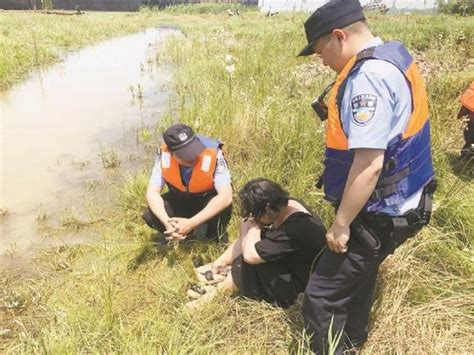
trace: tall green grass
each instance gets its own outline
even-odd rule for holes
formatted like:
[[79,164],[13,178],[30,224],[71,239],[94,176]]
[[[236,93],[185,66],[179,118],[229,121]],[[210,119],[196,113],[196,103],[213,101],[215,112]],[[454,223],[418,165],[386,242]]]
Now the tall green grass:
[[[198,255],[208,262],[222,250],[222,246],[190,245],[158,250],[149,243],[150,232],[141,219],[149,168],[154,159],[150,155],[150,162],[141,174],[125,177],[124,182],[108,192],[114,196],[118,190],[118,205],[110,204],[101,215],[108,221],[95,231],[103,240],[102,244],[48,251],[37,261],[41,265],[50,260],[42,278],[33,278],[27,283],[9,279],[5,294],[23,300],[23,306],[3,314],[3,320],[15,331],[1,350],[32,353],[107,352],[143,353],[309,353],[298,304],[286,311],[267,304],[223,295],[198,311],[190,312],[183,306],[188,282],[193,282],[192,259]],[[167,42],[166,55],[157,52],[157,63],[169,62],[174,65],[175,78],[172,88],[175,98],[169,112],[157,127],[156,134],[173,121],[187,122],[201,133],[222,139],[233,176],[234,188],[238,189],[250,178],[264,176],[277,181],[287,188],[293,196],[302,198],[330,224],[334,214],[313,184],[323,168],[324,127],[313,115],[309,103],[334,76],[311,59],[298,59],[295,55],[305,43],[302,26],[305,16],[300,14],[268,18],[261,14],[249,12],[239,17],[229,17],[224,14],[197,16],[179,14],[172,18],[186,35]],[[431,354],[464,353],[473,347],[473,260],[472,241],[474,234],[472,173],[456,160],[462,141],[456,118],[459,94],[474,77],[474,70],[466,64],[472,53],[472,36],[459,40],[459,32],[473,33],[469,20],[445,16],[375,17],[370,21],[378,34],[387,39],[400,38],[436,69],[427,77],[433,130],[433,152],[439,186],[432,223],[385,262],[381,270],[370,338],[362,353],[424,353]],[[236,214],[231,223],[231,238],[235,237],[239,220]],[[67,270],[57,271],[56,260],[65,260],[70,266]],[[236,71],[228,72],[230,54]],[[444,44],[432,39],[443,32]]]
[[46,65],[59,61],[69,52],[104,39],[137,31],[149,27],[157,27],[166,22],[165,16],[158,17],[156,13],[98,13],[88,12],[80,16],[69,16],[51,15],[39,12],[33,12],[6,11],[0,13],[0,90],[4,90],[25,77],[31,72],[42,68]]

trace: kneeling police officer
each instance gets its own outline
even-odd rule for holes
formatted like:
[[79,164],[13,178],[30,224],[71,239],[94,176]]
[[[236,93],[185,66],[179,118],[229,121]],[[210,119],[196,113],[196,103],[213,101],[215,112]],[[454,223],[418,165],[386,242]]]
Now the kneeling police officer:
[[[202,226],[206,228],[204,240],[227,240],[226,228],[230,220],[232,211],[232,189],[230,173],[222,151],[222,142],[200,135],[196,135],[190,126],[182,124],[173,124],[163,134],[163,143],[157,156],[146,194],[148,208],[143,212],[143,217],[148,226],[165,234],[165,238],[158,242],[174,240],[178,241],[186,239],[197,227]],[[161,190],[166,184],[169,191],[161,195]]]
[[466,90],[461,96],[460,101],[462,106],[458,114],[458,118],[462,120],[463,126],[463,131],[465,143],[461,150],[461,159],[467,160],[473,156],[474,156],[474,82],[471,82],[470,86]]

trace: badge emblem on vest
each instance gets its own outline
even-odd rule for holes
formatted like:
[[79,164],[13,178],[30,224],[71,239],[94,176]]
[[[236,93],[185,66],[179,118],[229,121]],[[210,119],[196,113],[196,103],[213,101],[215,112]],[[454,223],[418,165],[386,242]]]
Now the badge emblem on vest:
[[369,94],[362,94],[356,96],[352,98],[351,102],[352,108],[352,113],[353,121],[358,125],[363,126],[370,122],[374,116],[377,104],[377,97],[373,95]]
[[181,142],[184,142],[187,138],[188,140],[188,136],[187,133],[183,132],[181,132],[180,134],[179,132],[178,138],[179,138]]

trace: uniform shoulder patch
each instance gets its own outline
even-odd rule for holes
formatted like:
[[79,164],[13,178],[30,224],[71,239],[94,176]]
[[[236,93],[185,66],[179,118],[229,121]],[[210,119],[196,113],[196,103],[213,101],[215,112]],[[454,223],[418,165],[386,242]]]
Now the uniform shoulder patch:
[[366,125],[367,123],[371,121],[374,116],[377,104],[377,96],[370,94],[361,94],[352,98],[351,102],[352,112],[352,119],[357,125],[362,126]]

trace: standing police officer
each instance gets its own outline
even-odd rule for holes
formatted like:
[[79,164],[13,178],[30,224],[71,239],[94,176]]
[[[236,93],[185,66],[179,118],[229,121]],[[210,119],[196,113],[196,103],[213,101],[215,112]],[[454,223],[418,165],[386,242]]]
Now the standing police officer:
[[[157,156],[146,194],[148,207],[143,214],[144,221],[151,227],[165,234],[167,240],[183,240],[194,230],[201,225],[207,224],[206,236],[208,240],[218,240],[227,239],[226,228],[231,218],[232,206],[232,192],[231,177],[221,149],[222,145],[219,141],[200,135],[196,135],[189,126],[182,124],[173,124],[163,134],[163,143]],[[161,191],[166,183],[169,191],[161,196]]]
[[299,55],[305,56],[317,53],[323,62],[338,74],[326,106],[321,96],[312,105],[323,119],[327,117],[325,168],[321,181],[325,196],[336,208],[336,217],[326,236],[328,248],[321,257],[305,291],[303,311],[306,326],[312,335],[312,346],[315,353],[326,354],[328,347],[328,333],[331,324],[332,340],[339,331],[345,334],[338,343],[336,353],[340,354],[345,349],[357,349],[367,340],[369,315],[373,300],[373,293],[379,266],[383,260],[408,238],[414,236],[429,220],[431,209],[431,197],[434,190],[434,176],[430,147],[430,129],[427,98],[423,81],[413,58],[400,42],[384,42],[370,32],[358,0],[331,0],[312,14],[304,24],[308,44]]

